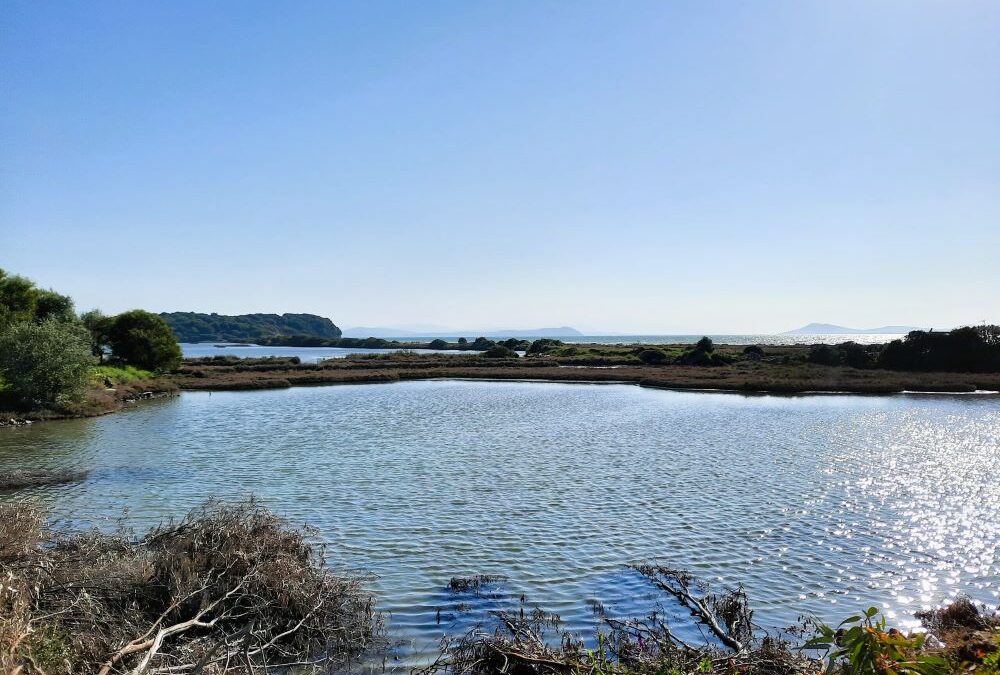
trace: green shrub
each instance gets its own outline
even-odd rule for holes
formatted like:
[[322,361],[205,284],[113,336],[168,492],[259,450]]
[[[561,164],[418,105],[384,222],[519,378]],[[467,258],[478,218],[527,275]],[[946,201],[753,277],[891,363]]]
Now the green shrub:
[[714,344],[712,340],[707,336],[703,336],[695,345],[695,349],[703,352],[710,353],[714,350]]
[[564,344],[561,340],[546,338],[542,338],[532,342],[527,349],[527,354],[536,354],[547,353],[555,348],[563,346]]
[[927,634],[908,636],[895,629],[886,630],[885,619],[876,607],[870,607],[863,614],[847,618],[835,628],[817,621],[817,634],[805,644],[803,648],[826,650],[827,672],[838,672],[844,675],[887,675],[891,673],[913,673],[919,675],[942,675],[948,671],[948,663],[943,657],[922,651]]
[[714,356],[703,350],[697,348],[688,351],[679,356],[674,362],[676,365],[695,366],[705,366],[722,365],[722,363],[713,359]]
[[75,400],[81,395],[86,385],[88,370],[96,362],[91,353],[88,331],[77,323],[49,319],[40,323],[24,321],[13,324],[0,334],[0,371],[6,384],[6,392],[28,405],[58,403]]
[[807,358],[807,362],[829,366],[839,366],[842,362],[842,356],[838,349],[832,346],[823,344],[820,344],[811,346]]
[[181,364],[182,354],[173,332],[163,318],[155,314],[141,310],[132,310],[118,315],[112,319],[108,334],[109,341],[114,356],[127,364],[153,371],[173,370]]
[[646,364],[662,364],[667,362],[668,358],[665,352],[657,349],[644,349],[637,354],[638,359]]
[[495,359],[504,358],[518,358],[518,354],[516,352],[501,345],[496,345],[484,351],[481,355],[482,357]]

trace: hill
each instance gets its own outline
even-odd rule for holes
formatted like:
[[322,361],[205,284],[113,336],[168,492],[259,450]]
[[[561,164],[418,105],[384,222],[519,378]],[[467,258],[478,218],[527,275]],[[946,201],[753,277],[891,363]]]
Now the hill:
[[782,335],[838,334],[850,335],[873,334],[906,334],[912,331],[921,329],[916,327],[906,326],[884,326],[876,328],[864,329],[860,329],[850,328],[832,324],[818,323],[811,323],[800,328],[784,332]]
[[170,312],[161,314],[174,331],[180,342],[204,342],[208,341],[229,342],[251,342],[264,337],[302,335],[329,338],[339,338],[343,333],[330,319],[312,314],[251,314],[230,316],[213,313],[209,314],[192,312]]

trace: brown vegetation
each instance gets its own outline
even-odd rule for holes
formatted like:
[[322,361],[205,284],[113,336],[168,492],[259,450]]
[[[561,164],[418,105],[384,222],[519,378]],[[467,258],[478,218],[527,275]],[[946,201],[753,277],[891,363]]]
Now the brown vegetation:
[[233,506],[210,504],[175,522],[167,522],[139,538],[124,528],[115,533],[58,533],[46,529],[38,512],[24,504],[0,504],[0,672],[25,674],[94,673],[248,673],[295,664],[325,669],[342,665],[378,640],[380,627],[372,601],[356,577],[335,575],[326,567],[321,550],[308,542],[307,533],[293,528],[251,501]]
[[513,379],[562,381],[625,382],[670,389],[710,389],[752,392],[800,393],[807,392],[836,392],[880,394],[908,391],[965,392],[980,390],[1000,390],[1000,374],[904,372],[821,365],[805,362],[808,347],[777,347],[764,358],[735,348],[715,348],[719,359],[733,360],[730,364],[708,367],[692,365],[645,364],[632,354],[622,355],[622,348],[595,349],[588,357],[533,356],[519,359],[485,359],[475,356],[395,354],[363,355],[311,364],[297,364],[277,359],[240,362],[212,359],[188,360],[172,380],[181,388],[193,390],[261,389],[308,385],[396,381],[416,379],[453,378],[506,380]]
[[[823,672],[841,675],[942,675],[962,673],[996,674],[1000,643],[1000,617],[982,611],[964,597],[947,607],[920,615],[928,633],[907,635],[886,626],[875,607],[832,628],[810,620],[782,635],[768,634],[755,625],[747,597],[740,587],[719,592],[685,572],[654,564],[632,565],[679,612],[667,612],[662,607],[645,618],[615,619],[599,610],[602,626],[589,646],[577,636],[560,629],[559,618],[540,611],[493,612],[494,627],[478,626],[464,635],[446,642],[439,658],[420,672],[424,675],[681,675],[691,673],[709,675],[815,675]],[[803,648],[789,642],[795,636],[813,636]],[[672,625],[667,615],[688,617],[684,626]],[[690,641],[679,637],[685,629],[688,635],[702,634],[702,640]]]
[[423,671],[425,675],[446,673],[453,675],[629,675],[672,673],[761,673],[788,675],[818,670],[817,662],[790,648],[790,644],[768,636],[754,637],[751,621],[752,614],[742,589],[717,594],[685,573],[655,565],[638,565],[633,568],[690,614],[691,622],[712,634],[709,644],[691,644],[683,640],[659,611],[647,617],[618,620],[603,615],[604,630],[598,633],[595,648],[588,648],[580,638],[560,629],[558,618],[539,611],[495,612],[496,626],[491,630],[478,627],[447,644],[440,657]]

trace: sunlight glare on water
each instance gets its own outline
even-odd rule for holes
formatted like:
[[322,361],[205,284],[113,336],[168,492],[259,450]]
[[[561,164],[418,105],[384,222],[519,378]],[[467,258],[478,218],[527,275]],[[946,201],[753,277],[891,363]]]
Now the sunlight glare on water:
[[115,517],[124,507],[141,526],[183,511],[208,497],[235,498],[253,494],[294,521],[318,526],[335,565],[373,571],[381,607],[390,610],[393,636],[408,643],[416,655],[432,652],[442,632],[463,621],[446,586],[453,575],[483,573],[509,576],[505,593],[559,614],[571,630],[586,632],[595,625],[591,604],[602,603],[611,614],[628,614],[650,606],[649,589],[621,567],[631,561],[656,558],[724,585],[744,583],[760,624],[780,628],[806,613],[837,621],[865,605],[880,604],[897,624],[914,625],[913,612],[963,593],[996,604],[1000,577],[1000,398],[993,396],[756,396],[662,391],[623,385],[450,381],[432,381],[247,392],[191,393],[103,418],[0,430],[0,467],[87,467],[94,470],[84,483],[35,489],[56,516],[81,525]]

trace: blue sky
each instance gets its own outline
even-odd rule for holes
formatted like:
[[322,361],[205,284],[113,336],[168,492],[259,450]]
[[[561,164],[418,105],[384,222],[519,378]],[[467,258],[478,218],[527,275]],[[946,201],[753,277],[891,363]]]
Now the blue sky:
[[1000,317],[1000,2],[886,2],[698,2],[5,3],[0,34],[0,266],[75,296],[81,310],[314,311],[345,325],[434,324],[467,328],[572,325],[589,332],[773,332],[816,320],[865,327],[895,322],[940,327]]

